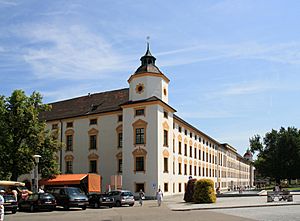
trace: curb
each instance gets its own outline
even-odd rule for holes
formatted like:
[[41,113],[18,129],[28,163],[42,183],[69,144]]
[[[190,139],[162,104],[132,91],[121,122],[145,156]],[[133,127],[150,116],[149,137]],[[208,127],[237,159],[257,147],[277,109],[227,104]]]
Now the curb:
[[184,211],[201,210],[209,210],[226,209],[243,208],[249,208],[262,207],[266,207],[283,206],[289,206],[300,205],[300,203],[293,203],[289,204],[271,204],[267,205],[265,204],[253,205],[237,206],[224,206],[208,208],[209,207],[201,208],[195,208],[179,209],[171,209],[171,211]]

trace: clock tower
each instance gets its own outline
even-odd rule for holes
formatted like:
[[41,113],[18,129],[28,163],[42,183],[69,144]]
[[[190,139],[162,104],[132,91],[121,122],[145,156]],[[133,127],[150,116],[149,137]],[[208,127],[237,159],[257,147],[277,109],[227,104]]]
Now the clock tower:
[[128,80],[129,86],[129,100],[134,102],[135,101],[145,100],[152,97],[156,97],[166,103],[168,103],[168,84],[170,80],[163,74],[155,64],[156,59],[151,53],[149,47],[149,43],[147,43],[147,49],[145,55],[140,58],[141,62],[140,67],[136,70],[134,74],[132,74]]

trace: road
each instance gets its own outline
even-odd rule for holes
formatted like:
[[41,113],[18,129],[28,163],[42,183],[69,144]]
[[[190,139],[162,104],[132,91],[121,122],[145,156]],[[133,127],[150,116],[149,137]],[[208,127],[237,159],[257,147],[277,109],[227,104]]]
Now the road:
[[148,221],[156,220],[163,221],[194,221],[198,220],[205,221],[252,221],[256,220],[261,221],[289,221],[300,220],[300,205],[296,205],[273,207],[244,208],[238,209],[225,209],[203,210],[181,211],[171,211],[164,203],[161,207],[157,207],[156,201],[145,201],[143,206],[141,207],[136,204],[134,207],[130,207],[94,209],[89,208],[84,211],[80,209],[72,209],[69,211],[65,211],[61,209],[51,212],[37,212],[33,213],[25,212],[19,212],[16,214],[6,214],[5,221],[70,221],[133,221],[131,220]]
[[5,221],[61,221],[59,220],[68,221],[133,221],[131,220],[148,221],[156,220],[163,221],[170,221],[168,220],[177,221],[193,221],[197,220],[206,221],[253,221],[253,220],[220,213],[216,213],[215,211],[197,211],[177,212],[171,211],[165,204],[158,208],[155,201],[146,201],[142,207],[136,205],[133,207],[126,207],[106,209],[88,209],[84,211],[77,209],[72,209],[68,211],[59,210],[51,212],[37,212],[33,213],[25,212],[19,212],[15,214],[7,214],[5,217]]

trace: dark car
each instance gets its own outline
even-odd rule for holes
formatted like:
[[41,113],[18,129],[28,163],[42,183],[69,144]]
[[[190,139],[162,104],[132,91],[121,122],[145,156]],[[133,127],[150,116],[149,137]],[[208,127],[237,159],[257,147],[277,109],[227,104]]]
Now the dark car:
[[78,207],[83,209],[84,210],[85,210],[88,204],[88,199],[86,195],[78,188],[74,187],[54,187],[50,189],[47,190],[52,194],[53,194],[57,202],[57,205],[60,206],[65,207],[63,208],[67,210],[71,207]]
[[11,211],[13,214],[17,212],[18,206],[17,200],[16,199],[14,195],[6,194],[2,197],[4,197],[4,208],[5,212],[7,211]]
[[89,206],[94,208],[107,207],[111,208],[114,204],[114,199],[109,197],[108,194],[101,193],[103,194],[91,194],[88,196],[89,200]]
[[114,199],[114,206],[121,207],[119,206],[126,205],[133,206],[135,202],[134,198],[133,193],[127,190],[114,190],[108,193],[108,195],[109,197]]
[[28,210],[31,212],[33,212],[39,210],[47,210],[52,211],[55,209],[56,205],[56,201],[53,195],[49,193],[32,193],[26,200],[24,199],[20,199],[19,204],[19,209],[20,211],[24,210]]

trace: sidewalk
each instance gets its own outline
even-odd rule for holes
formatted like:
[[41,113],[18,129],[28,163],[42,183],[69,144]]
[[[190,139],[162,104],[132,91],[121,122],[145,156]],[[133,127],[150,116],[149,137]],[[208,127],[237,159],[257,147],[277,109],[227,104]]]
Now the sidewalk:
[[200,210],[204,210],[234,208],[260,207],[283,206],[300,205],[300,195],[293,195],[293,202],[279,201],[277,199],[273,202],[267,202],[267,195],[260,196],[242,197],[227,197],[217,198],[217,202],[212,204],[203,204],[185,203],[183,199],[183,195],[178,195],[176,196],[165,197],[164,200],[168,207],[173,211],[181,211]]

